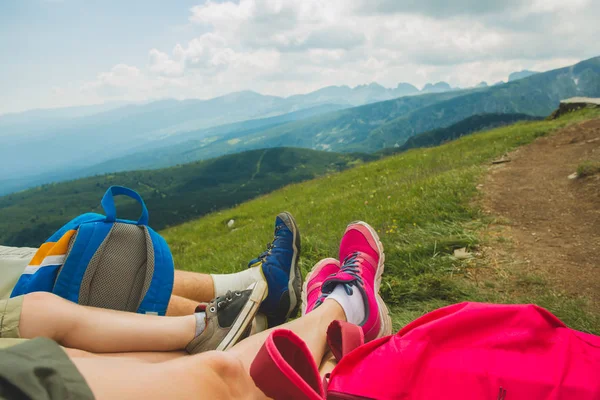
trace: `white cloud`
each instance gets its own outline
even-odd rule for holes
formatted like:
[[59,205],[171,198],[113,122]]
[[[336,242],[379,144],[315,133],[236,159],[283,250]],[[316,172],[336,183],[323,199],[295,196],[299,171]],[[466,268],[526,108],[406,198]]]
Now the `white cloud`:
[[592,37],[598,37],[597,20],[600,16],[600,2],[589,0],[509,0],[505,2],[477,0],[460,0],[453,2],[442,0],[241,0],[235,1],[209,1],[190,10],[190,23],[200,26],[205,33],[185,43],[176,44],[171,51],[150,49],[148,66],[131,66],[119,64],[82,87],[98,96],[140,99],[164,97],[210,97],[238,90],[250,89],[272,94],[285,95],[309,91],[331,84],[357,85],[376,81],[389,87],[405,81],[419,86],[441,80],[464,87],[483,81],[491,83],[506,79],[509,73],[523,68],[543,70],[562,66],[599,54]]
[[180,54],[181,48],[179,45],[174,51],[174,55],[175,59],[171,59],[168,54],[162,52],[156,49],[149,50],[149,69],[151,72],[166,76],[171,76],[175,77],[183,75],[184,67],[181,61],[182,56]]
[[530,13],[535,14],[544,13],[569,12],[579,11],[583,9],[591,4],[592,0],[571,0],[567,1],[561,0],[535,0],[525,5],[526,10]]
[[109,71],[98,74],[95,80],[84,83],[80,88],[81,93],[98,99],[123,100],[132,100],[136,101],[161,96],[156,96],[156,92],[160,91],[165,85],[172,85],[173,83],[162,77],[154,77],[134,66],[130,66],[125,64],[117,64]]
[[123,64],[117,64],[108,72],[100,73],[94,81],[84,84],[82,88],[84,91],[89,90],[124,90],[130,87],[138,86],[143,77],[143,76],[139,68]]

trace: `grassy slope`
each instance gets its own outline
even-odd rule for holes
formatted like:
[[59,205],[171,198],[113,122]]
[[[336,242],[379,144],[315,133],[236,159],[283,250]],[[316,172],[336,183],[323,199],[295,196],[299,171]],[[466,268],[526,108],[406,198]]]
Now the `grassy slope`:
[[[120,185],[132,188],[142,195],[151,213],[150,223],[153,228],[158,229],[188,221],[215,210],[230,207],[292,183],[308,180],[327,173],[337,172],[372,156],[330,153],[304,149],[285,148],[251,151],[165,169],[126,172],[92,177],[73,181],[46,185],[0,198],[0,244],[20,246],[37,246],[67,221],[81,213],[92,211],[102,212],[99,205],[101,197],[110,185]],[[124,202],[119,209],[119,216],[134,219],[139,215],[139,206],[132,202]]]
[[[436,148],[414,150],[309,182],[289,186],[229,210],[214,213],[192,222],[168,229],[163,232],[172,249],[178,267],[196,271],[228,273],[245,268],[246,262],[260,252],[271,238],[274,215],[283,210],[288,210],[296,216],[302,232],[302,247],[301,268],[305,274],[321,257],[336,256],[340,236],[348,222],[359,219],[367,221],[378,230],[386,250],[386,270],[382,292],[392,311],[395,329],[425,312],[446,304],[469,299],[489,301],[537,302],[548,308],[573,327],[600,333],[600,319],[580,310],[580,299],[548,296],[505,298],[496,293],[477,290],[465,278],[465,266],[451,256],[453,249],[460,247],[475,247],[478,243],[478,231],[485,223],[472,201],[476,195],[476,181],[485,170],[483,163],[562,126],[588,118],[600,116],[598,112],[586,111],[566,116],[556,121],[526,122],[463,138]],[[232,218],[237,229],[229,230],[225,224]]]

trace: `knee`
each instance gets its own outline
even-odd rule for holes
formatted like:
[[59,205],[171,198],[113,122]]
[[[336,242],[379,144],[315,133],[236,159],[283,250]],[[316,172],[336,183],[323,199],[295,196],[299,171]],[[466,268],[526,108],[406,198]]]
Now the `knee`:
[[26,305],[29,307],[34,307],[39,310],[46,310],[54,308],[57,304],[63,301],[60,297],[52,293],[48,292],[32,292],[24,295],[23,302],[24,306]]
[[193,369],[197,371],[203,371],[201,376],[202,380],[195,378],[194,381],[206,382],[206,376],[211,376],[211,386],[213,395],[205,397],[209,398],[228,399],[232,398],[239,399],[265,399],[264,394],[257,388],[249,374],[245,369],[241,360],[234,355],[227,352],[220,352],[214,351],[191,357],[196,357],[195,361],[202,364]]
[[205,366],[211,369],[219,376],[228,381],[231,379],[237,379],[246,375],[242,362],[235,356],[226,352],[216,351],[212,351],[201,354],[198,358],[197,361],[201,363]]
[[30,337],[41,336],[48,337],[60,343],[73,329],[79,318],[75,304],[49,292],[32,292],[24,296],[20,320],[20,330],[23,337]]

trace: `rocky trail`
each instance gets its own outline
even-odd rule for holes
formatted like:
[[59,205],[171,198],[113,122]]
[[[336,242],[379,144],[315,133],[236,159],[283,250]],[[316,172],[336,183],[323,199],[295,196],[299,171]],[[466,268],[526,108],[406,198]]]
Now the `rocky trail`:
[[580,296],[587,299],[592,312],[600,312],[600,173],[584,177],[575,177],[574,172],[585,162],[600,166],[600,118],[568,127],[508,154],[503,162],[491,166],[486,178],[480,186],[483,196],[483,207],[486,212],[504,221],[502,235],[507,239],[505,247],[520,261],[514,266],[528,271],[521,271],[541,276],[551,286],[572,296]]

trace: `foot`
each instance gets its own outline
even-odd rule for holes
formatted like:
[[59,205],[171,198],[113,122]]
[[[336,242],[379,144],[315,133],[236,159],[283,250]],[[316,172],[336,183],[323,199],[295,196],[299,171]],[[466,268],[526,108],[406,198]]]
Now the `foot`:
[[265,282],[259,280],[248,289],[243,291],[230,291],[224,296],[217,297],[206,305],[201,306],[206,313],[206,328],[186,346],[186,351],[191,354],[214,350],[224,351],[230,348],[242,339],[248,336],[252,322],[267,291],[267,286]]
[[323,300],[321,288],[323,283],[329,276],[334,275],[340,271],[340,263],[338,260],[331,258],[326,258],[317,263],[306,277],[302,293],[302,308],[301,315],[305,315],[321,304],[322,300]]
[[298,262],[301,247],[300,234],[295,221],[291,214],[287,212],[283,212],[276,217],[273,241],[267,246],[267,250],[249,263],[249,267],[260,266],[268,286],[268,294],[260,307],[260,313],[265,314],[269,328],[285,323],[289,317],[296,317],[300,304],[302,281],[302,277]]
[[336,286],[342,285],[348,295],[352,295],[356,288],[361,295],[364,308],[364,320],[357,324],[362,327],[366,341],[391,334],[391,320],[386,306],[378,292],[380,287],[385,257],[383,247],[375,230],[366,223],[361,221],[349,224],[340,243],[339,259],[343,261],[340,270],[337,274],[328,277],[323,283],[322,287],[323,297],[332,293]]

